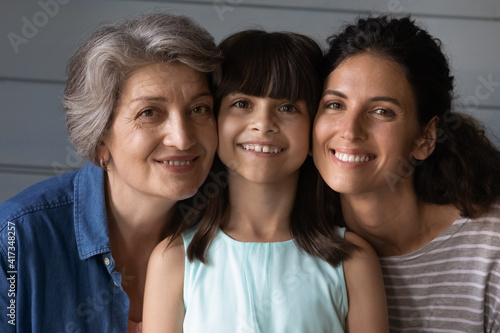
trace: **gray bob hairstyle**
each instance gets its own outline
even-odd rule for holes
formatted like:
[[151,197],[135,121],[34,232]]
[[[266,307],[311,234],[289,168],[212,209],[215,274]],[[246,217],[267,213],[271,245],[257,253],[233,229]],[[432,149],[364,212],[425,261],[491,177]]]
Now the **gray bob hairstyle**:
[[67,70],[68,79],[63,99],[69,138],[78,154],[95,164],[99,165],[96,149],[108,133],[112,119],[113,111],[126,80],[133,71],[146,65],[159,62],[168,63],[179,62],[207,75],[210,88],[219,81],[221,54],[210,34],[188,17],[166,13],[148,13],[137,17],[102,27],[92,34],[77,50],[70,60]]

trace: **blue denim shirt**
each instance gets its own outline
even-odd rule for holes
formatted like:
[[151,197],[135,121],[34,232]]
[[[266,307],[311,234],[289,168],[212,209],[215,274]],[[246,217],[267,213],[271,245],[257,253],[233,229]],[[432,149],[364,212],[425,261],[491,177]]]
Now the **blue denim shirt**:
[[0,205],[0,332],[41,332],[45,333],[80,332],[126,332],[129,308],[129,300],[121,285],[121,274],[115,270],[115,263],[111,254],[104,193],[103,170],[90,164],[81,170],[55,177],[35,185]]

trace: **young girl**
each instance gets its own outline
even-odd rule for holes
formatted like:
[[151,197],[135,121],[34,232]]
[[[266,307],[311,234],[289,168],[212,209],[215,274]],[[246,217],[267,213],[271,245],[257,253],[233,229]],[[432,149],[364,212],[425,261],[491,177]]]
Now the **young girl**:
[[206,184],[206,195],[210,200],[198,225],[182,232],[181,236],[167,239],[155,249],[149,263],[145,299],[144,332],[215,332],[219,333],[250,332],[276,333],[333,332],[388,332],[387,313],[380,269],[374,252],[361,238],[333,225],[318,209],[314,194],[317,174],[308,155],[310,147],[310,130],[321,91],[318,71],[322,53],[317,44],[305,36],[292,33],[270,33],[253,30],[234,34],[219,44],[224,56],[222,80],[216,90],[219,138],[218,157],[213,172],[218,175],[223,170],[224,178]]
[[500,332],[500,325],[500,173],[500,153],[488,140],[481,129],[469,118],[452,111],[453,77],[438,41],[408,17],[397,19],[379,17],[360,19],[330,39],[330,48],[324,60],[324,92],[314,124],[313,137],[314,160],[327,185],[340,194],[333,194],[328,202],[337,208],[339,198],[347,227],[369,241],[380,256],[389,307],[391,332]]

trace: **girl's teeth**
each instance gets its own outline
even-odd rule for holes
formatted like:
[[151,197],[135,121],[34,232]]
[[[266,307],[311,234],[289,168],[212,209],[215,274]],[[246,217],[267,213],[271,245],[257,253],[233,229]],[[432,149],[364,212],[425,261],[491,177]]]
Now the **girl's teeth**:
[[260,153],[278,153],[282,150],[280,148],[276,147],[272,147],[265,145],[260,145],[256,144],[256,145],[249,144],[242,145],[242,146],[245,150],[249,150],[254,151]]
[[371,159],[369,156],[363,155],[355,155],[343,153],[340,153],[336,152],[335,155],[338,159],[345,162],[358,163],[369,161]]

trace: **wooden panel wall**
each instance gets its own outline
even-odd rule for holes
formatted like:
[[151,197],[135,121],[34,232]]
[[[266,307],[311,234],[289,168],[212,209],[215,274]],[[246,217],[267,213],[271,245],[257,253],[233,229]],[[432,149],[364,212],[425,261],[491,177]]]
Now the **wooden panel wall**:
[[32,1],[2,0],[0,4],[0,202],[38,181],[81,166],[86,163],[74,153],[67,139],[61,97],[65,82],[65,66],[77,44],[102,22],[108,22],[151,10],[168,10],[191,16],[210,31],[218,41],[232,32],[248,28],[263,28],[269,30],[290,30],[310,35],[324,46],[326,38],[346,22],[368,13],[401,15],[409,13],[443,42],[450,58],[457,81],[457,108],[469,113],[483,122],[494,141],[500,146],[500,126],[500,2],[493,0],[474,2],[467,0],[376,0],[338,1],[316,0],[280,0],[276,1],[256,0],[142,1],[120,1],[46,0]]

